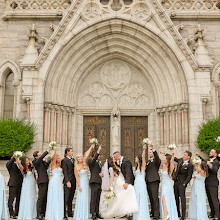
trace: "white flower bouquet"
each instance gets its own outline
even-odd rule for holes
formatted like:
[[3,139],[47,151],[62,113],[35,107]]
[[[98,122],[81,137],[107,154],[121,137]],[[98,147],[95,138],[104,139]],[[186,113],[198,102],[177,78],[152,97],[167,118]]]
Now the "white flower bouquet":
[[19,158],[23,156],[24,155],[23,152],[19,151],[15,151],[13,154],[14,159],[15,158]]
[[53,141],[49,143],[49,149],[53,150],[53,148],[58,144],[54,141]]
[[116,197],[115,193],[111,190],[105,190],[104,193],[104,202],[106,207],[108,207],[111,201]]
[[145,145],[146,144],[149,148],[152,144],[152,141],[148,138],[144,138],[142,144]]
[[94,145],[98,145],[98,141],[97,138],[91,138],[90,141],[90,143]]
[[220,142],[220,136],[218,136],[216,140],[216,142]]
[[192,162],[193,164],[197,166],[201,164],[202,160],[198,157],[195,157]]
[[171,144],[166,147],[170,150],[178,149],[177,148],[179,147],[175,144]]

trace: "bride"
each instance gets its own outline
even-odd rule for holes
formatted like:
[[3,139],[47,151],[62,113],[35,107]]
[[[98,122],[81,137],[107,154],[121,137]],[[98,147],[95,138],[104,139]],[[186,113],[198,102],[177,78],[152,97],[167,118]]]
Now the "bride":
[[[138,211],[138,207],[134,188],[131,184],[129,184],[127,189],[124,189],[123,185],[125,184],[125,180],[123,175],[120,170],[120,168],[116,165],[116,161],[112,157],[108,163],[109,168],[106,173],[106,171],[104,171],[104,176],[103,183],[104,181],[109,179],[109,185],[107,190],[112,190],[115,194],[115,198],[113,199],[107,207],[105,204],[104,198],[101,202],[100,207],[100,212],[102,216],[103,217],[108,219],[115,218],[120,218],[126,216],[130,219],[129,216]],[[103,195],[104,193],[104,188],[102,193]],[[108,166],[103,166],[106,167]]]

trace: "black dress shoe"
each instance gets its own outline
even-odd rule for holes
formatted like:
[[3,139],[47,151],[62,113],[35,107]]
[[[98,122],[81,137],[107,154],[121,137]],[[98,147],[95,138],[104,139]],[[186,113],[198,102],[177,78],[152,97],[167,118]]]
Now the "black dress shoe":
[[63,219],[64,220],[68,220],[68,219],[65,215]]
[[9,217],[12,219],[16,219],[18,218],[14,215]]
[[68,214],[68,217],[73,217],[73,214]]
[[150,216],[152,218],[155,216],[151,213]]
[[127,220],[132,220],[133,218],[133,216],[127,216]]
[[211,214],[207,217],[210,218],[214,218],[214,215]]
[[160,218],[158,217],[153,217],[154,220],[158,220]]
[[93,220],[97,220],[98,219],[95,214],[93,214],[91,219]]
[[96,217],[99,219],[103,219],[103,218],[99,213],[95,215],[97,216]]
[[184,217],[179,218],[182,220],[183,220],[187,219]]

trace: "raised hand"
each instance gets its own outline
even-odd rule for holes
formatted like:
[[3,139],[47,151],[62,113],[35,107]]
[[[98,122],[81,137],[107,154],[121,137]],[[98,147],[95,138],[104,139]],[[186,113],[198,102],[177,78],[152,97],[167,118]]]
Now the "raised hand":
[[200,157],[200,155],[198,151],[196,154],[197,157]]
[[166,154],[166,152],[162,151],[160,151],[160,154]]
[[152,142],[151,148],[154,149],[155,149],[155,147],[153,143]]
[[143,147],[144,151],[145,150],[147,149],[147,145],[145,144]]
[[100,154],[100,152],[102,149],[102,143],[98,148],[97,153]]

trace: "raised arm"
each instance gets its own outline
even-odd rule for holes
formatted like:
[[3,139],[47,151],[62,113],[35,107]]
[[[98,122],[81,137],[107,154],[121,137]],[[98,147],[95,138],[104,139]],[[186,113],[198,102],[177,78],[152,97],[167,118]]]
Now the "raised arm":
[[111,187],[114,180],[114,173],[113,168],[111,168],[109,169],[110,175],[109,188],[110,191],[111,189]]
[[94,148],[94,145],[91,145],[89,149],[85,152],[84,156],[84,160],[87,161],[91,153],[93,148]]
[[159,168],[161,163],[161,159],[160,159],[158,154],[156,150],[154,145],[152,144],[151,146],[154,156],[156,166]]
[[170,165],[170,172],[171,170],[170,174],[172,174],[175,167],[174,160],[175,156],[174,158],[174,150],[172,150],[172,155]]
[[102,148],[101,145],[100,145],[97,151],[97,152],[91,160],[88,160],[88,163],[89,167],[93,167],[100,154],[101,148]]
[[39,164],[49,152],[49,150],[48,150],[44,152],[39,158],[34,161],[34,164],[35,166]]
[[82,189],[80,185],[79,177],[77,168],[75,166],[74,171],[74,172],[77,184],[80,192],[82,191]]
[[51,163],[51,170],[53,170],[56,166],[56,161],[57,153],[55,148],[54,151],[54,152]]
[[6,163],[6,167],[8,170],[9,172],[12,168],[12,166],[15,161],[15,158],[13,157]]
[[17,159],[15,160],[18,165],[20,170],[22,174],[24,174],[23,169],[24,171],[24,168],[21,163],[20,159]]
[[145,171],[146,167],[146,150],[147,146],[145,145],[144,144],[142,155],[142,168],[141,166],[142,171]]

